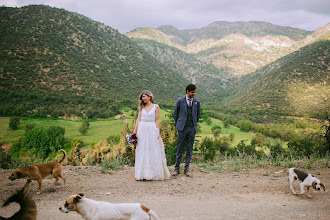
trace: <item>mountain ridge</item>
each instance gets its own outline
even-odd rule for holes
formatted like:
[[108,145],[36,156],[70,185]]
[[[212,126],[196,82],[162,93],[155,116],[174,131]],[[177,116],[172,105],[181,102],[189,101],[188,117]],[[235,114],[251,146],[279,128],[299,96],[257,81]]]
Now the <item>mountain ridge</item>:
[[[239,76],[254,72],[258,68],[268,64],[283,56],[288,54],[299,48],[304,44],[300,42],[312,33],[312,32],[299,29],[275,25],[265,22],[233,22],[217,21],[199,29],[194,29],[180,30],[172,26],[164,25],[157,28],[138,28],[125,34],[129,37],[133,38],[153,40],[179,49],[190,54],[194,54],[197,59],[214,65],[219,69],[229,69],[232,75]],[[252,54],[249,56],[245,55]]]

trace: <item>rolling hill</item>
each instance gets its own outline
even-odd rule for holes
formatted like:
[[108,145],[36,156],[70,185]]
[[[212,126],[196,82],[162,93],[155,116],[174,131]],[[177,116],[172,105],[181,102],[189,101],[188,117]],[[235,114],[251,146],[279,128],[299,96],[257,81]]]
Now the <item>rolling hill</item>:
[[141,91],[149,88],[155,95],[155,99],[159,102],[175,102],[178,95],[184,94],[184,88],[188,81],[150,55],[129,38],[108,26],[90,19],[79,14],[60,9],[42,5],[32,5],[20,8],[0,7],[0,34],[1,38],[0,45],[0,100],[2,104],[0,110],[0,115],[17,115],[34,114],[38,112],[37,116],[53,113],[58,114],[77,113],[89,110],[95,113],[99,117],[107,117],[117,113],[119,108],[117,101],[124,99],[136,100]]
[[255,111],[262,110],[270,113],[312,117],[319,117],[325,113],[326,108],[330,108],[330,58],[329,53],[330,43],[330,39],[325,39],[319,40],[305,46],[295,52],[283,57],[251,74],[241,77],[237,84],[237,92],[232,96],[224,100],[224,105],[239,108],[251,109]]

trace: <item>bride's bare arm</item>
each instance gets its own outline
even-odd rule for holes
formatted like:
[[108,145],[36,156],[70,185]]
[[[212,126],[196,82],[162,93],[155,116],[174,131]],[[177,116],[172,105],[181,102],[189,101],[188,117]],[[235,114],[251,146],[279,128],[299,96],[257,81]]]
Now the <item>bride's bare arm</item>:
[[136,133],[138,128],[138,126],[141,120],[141,111],[139,108],[138,118],[137,116],[135,127],[133,133]]
[[156,114],[155,119],[156,127],[158,128],[159,134],[158,132],[158,137],[157,138],[161,137],[160,136],[160,124],[159,119],[160,113],[160,109],[159,105],[156,104],[155,112]]
[[160,128],[160,124],[159,119],[160,113],[160,109],[159,105],[156,104],[155,113],[156,113],[155,120],[156,126],[159,130]]

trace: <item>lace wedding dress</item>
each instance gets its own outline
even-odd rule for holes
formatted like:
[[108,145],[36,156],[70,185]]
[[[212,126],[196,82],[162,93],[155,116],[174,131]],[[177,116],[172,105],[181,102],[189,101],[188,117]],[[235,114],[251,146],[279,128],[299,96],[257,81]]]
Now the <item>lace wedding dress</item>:
[[170,175],[166,162],[165,151],[163,142],[161,138],[157,138],[159,134],[159,130],[156,126],[155,119],[156,114],[155,111],[155,104],[152,108],[149,113],[143,108],[141,112],[141,120],[138,127],[137,133],[138,141],[136,148],[135,163],[135,176],[136,180],[160,180],[169,179]]

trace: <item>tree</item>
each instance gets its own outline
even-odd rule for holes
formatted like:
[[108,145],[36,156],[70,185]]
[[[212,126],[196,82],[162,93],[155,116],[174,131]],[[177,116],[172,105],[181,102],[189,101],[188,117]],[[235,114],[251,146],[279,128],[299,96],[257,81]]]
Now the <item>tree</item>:
[[210,117],[207,117],[205,120],[205,121],[207,125],[211,125],[212,123],[212,121]]
[[10,117],[9,128],[13,130],[17,130],[20,123],[20,118],[18,117],[12,117],[11,119]]
[[89,127],[90,126],[89,121],[90,120],[84,120],[80,128],[79,127],[79,131],[82,135],[86,135]]
[[211,129],[212,132],[215,138],[216,137],[221,133],[221,126],[219,125],[214,125]]

